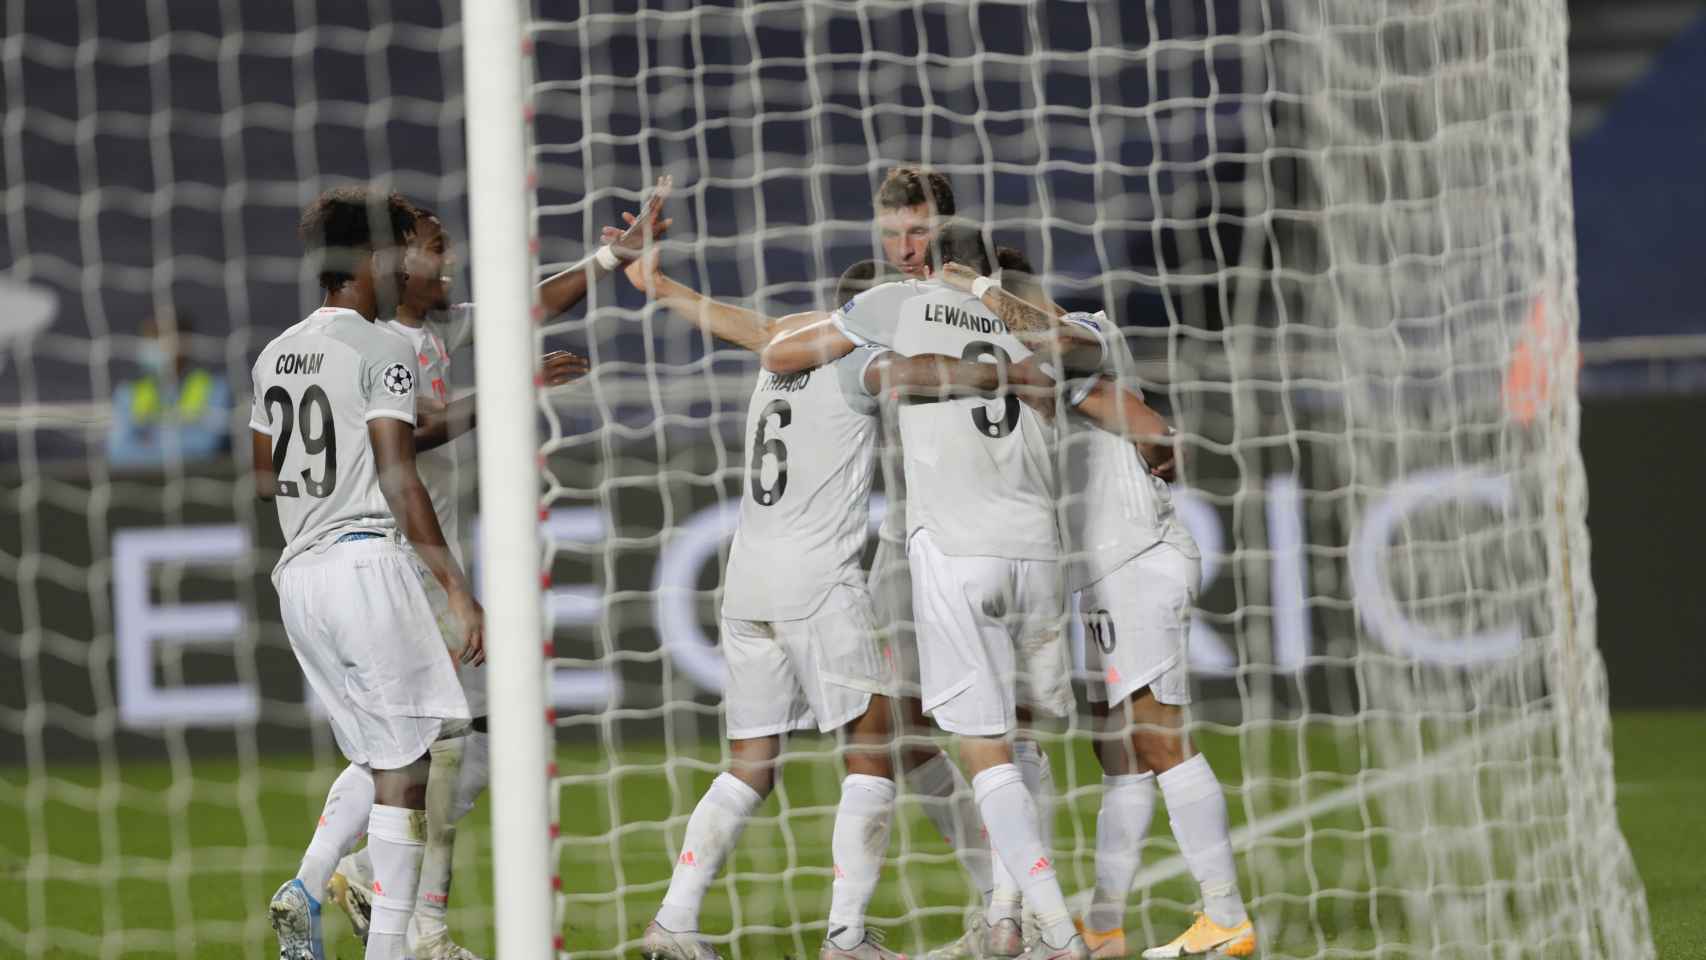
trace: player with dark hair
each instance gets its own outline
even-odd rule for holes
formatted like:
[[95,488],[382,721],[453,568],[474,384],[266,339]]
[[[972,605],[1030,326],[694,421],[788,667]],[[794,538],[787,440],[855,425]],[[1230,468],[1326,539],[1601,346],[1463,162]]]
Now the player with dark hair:
[[[460,559],[459,518],[460,483],[456,452],[450,441],[474,427],[473,394],[451,399],[451,354],[473,338],[474,304],[450,302],[454,256],[449,235],[436,214],[417,208],[402,257],[402,292],[393,317],[379,323],[408,341],[418,360],[416,446],[419,471],[454,554]],[[488,768],[484,671],[466,665],[458,672],[474,721],[465,735],[443,738],[433,744],[431,772],[427,786],[425,851],[418,894],[406,939],[414,960],[479,960],[451,938],[446,922],[456,824],[469,812],[486,783]],[[369,850],[344,857],[358,840],[359,824],[339,813],[364,804],[372,789],[362,770],[353,764],[332,784],[314,841],[304,859],[318,878],[328,860],[337,865],[325,886],[330,898],[344,910],[357,937],[366,940],[374,895]],[[660,215],[672,183],[664,176],[633,223],[606,248],[540,283],[537,294],[549,317],[568,311],[582,301],[591,283],[612,271],[606,262],[619,263],[638,254],[648,238],[663,234],[671,223]],[[546,385],[558,385],[583,375],[588,367],[583,357],[556,350],[541,358]],[[461,643],[446,609],[446,597],[430,580],[422,580],[450,650],[458,653]]]
[[[1050,426],[1015,395],[998,392],[986,396],[940,395],[918,404],[900,398],[898,414],[908,495],[905,534],[915,609],[923,709],[941,728],[958,736],[962,761],[973,782],[979,813],[993,849],[994,883],[980,923],[950,950],[974,956],[1064,960],[1087,960],[1089,953],[1071,923],[1038,814],[1038,798],[1053,795],[1052,782],[1022,770],[1021,753],[1037,748],[1033,740],[1010,741],[1026,716],[1069,716],[1073,705],[1066,645],[1062,636]],[[836,311],[839,328],[879,351],[871,367],[913,363],[925,356],[961,357],[992,368],[999,383],[1026,382],[1013,362],[1030,355],[1000,319],[968,295],[935,281],[911,280],[874,287]],[[992,257],[982,230],[968,223],[942,227],[934,244],[933,271],[954,262],[982,274],[993,273]],[[1028,947],[1021,936],[1021,904],[1034,908],[1039,934]]]
[[[407,341],[373,322],[395,308],[402,291],[402,252],[417,213],[404,197],[348,186],[321,195],[306,209],[299,227],[310,265],[325,292],[323,306],[268,344],[253,367],[252,466],[258,497],[276,501],[286,546],[273,574],[287,636],[310,685],[328,714],[341,752],[372,781],[369,807],[348,811],[358,823],[364,812],[378,890],[366,952],[368,960],[400,960],[418,881],[425,791],[432,743],[469,722],[469,710],[422,582],[422,564],[443,591],[465,664],[483,662],[482,612],[440,525],[415,463],[417,361]],[[308,861],[272,898],[270,913],[283,960],[323,960],[319,909],[334,858],[318,870]]]
[[[1174,512],[1167,484],[1177,469],[1172,427],[1144,401],[1134,382],[1136,362],[1119,331],[1103,313],[1063,315],[1061,328],[1078,328],[1106,349],[1107,359],[1091,377],[1059,384],[1064,407],[1060,461],[1067,495],[1060,522],[1067,586],[1075,593],[1088,640],[1089,698],[1102,729],[1096,751],[1105,775],[1096,835],[1096,884],[1088,914],[1077,923],[1094,959],[1129,956],[1123,924],[1127,899],[1159,788],[1182,854],[1202,893],[1203,909],[1191,927],[1166,944],[1143,951],[1147,960],[1206,955],[1245,957],[1253,954],[1258,940],[1239,891],[1223,791],[1206,758],[1194,750],[1185,725],[1184,706],[1191,702],[1185,644],[1201,575],[1199,549]],[[1025,299],[1017,296],[1004,286],[980,288],[981,305],[1018,326],[1035,326],[1059,310],[1038,289]],[[950,267],[943,271],[944,282],[969,294],[978,278],[973,271]],[[1039,358],[1078,341],[1046,337],[1026,365],[1040,372]]]

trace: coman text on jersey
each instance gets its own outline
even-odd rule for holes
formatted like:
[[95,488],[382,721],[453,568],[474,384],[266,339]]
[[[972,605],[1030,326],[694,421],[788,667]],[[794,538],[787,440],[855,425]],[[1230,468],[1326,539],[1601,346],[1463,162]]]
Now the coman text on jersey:
[[320,371],[324,357],[323,353],[285,353],[278,356],[275,366],[275,374],[300,374],[309,375],[316,374]]

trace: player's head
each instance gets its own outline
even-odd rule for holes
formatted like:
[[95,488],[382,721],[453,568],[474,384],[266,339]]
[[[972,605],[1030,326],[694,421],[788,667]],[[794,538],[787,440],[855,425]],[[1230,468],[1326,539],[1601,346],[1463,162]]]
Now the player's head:
[[896,268],[885,262],[874,260],[866,260],[854,264],[845,271],[838,282],[835,298],[835,304],[846,304],[860,294],[876,286],[904,278],[905,274]]
[[901,166],[890,170],[876,194],[876,224],[887,261],[907,274],[919,277],[927,276],[930,244],[941,222],[955,214],[956,207],[951,185],[945,175],[927,168],[912,166]]
[[1001,272],[1001,285],[1004,290],[1041,309],[1049,309],[1047,295],[1038,278],[1031,262],[1022,250],[1011,246],[997,246],[995,253],[996,264]]
[[416,217],[416,209],[404,196],[361,186],[344,186],[325,191],[304,210],[298,229],[305,251],[315,268],[321,288],[331,295],[353,284],[357,296],[385,306],[395,305],[402,293],[402,252]]
[[941,227],[932,246],[931,257],[933,267],[954,263],[962,264],[986,276],[994,272],[994,264],[989,244],[981,227],[977,224],[962,220],[955,220]]
[[418,313],[447,310],[450,306],[451,276],[455,263],[452,241],[440,218],[431,210],[417,208],[412,228],[409,232],[403,256],[403,271],[405,275],[402,302]]

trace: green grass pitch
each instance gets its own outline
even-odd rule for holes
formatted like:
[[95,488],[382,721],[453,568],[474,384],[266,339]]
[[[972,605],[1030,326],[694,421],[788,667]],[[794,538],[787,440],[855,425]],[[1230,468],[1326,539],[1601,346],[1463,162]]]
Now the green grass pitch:
[[[28,956],[34,942],[49,957],[267,956],[274,948],[263,907],[274,886],[291,875],[336,766],[269,756],[247,773],[230,760],[124,765],[115,778],[92,766],[54,768],[52,783],[30,782],[20,768],[0,770],[0,956]],[[717,768],[715,744],[666,772],[657,744],[639,744],[607,757],[587,748],[559,751],[565,946],[577,957],[615,956],[618,943],[636,938],[667,883],[671,855],[692,804]],[[1625,713],[1614,724],[1620,817],[1646,887],[1659,954],[1665,960],[1706,957],[1706,713]],[[838,773],[825,743],[810,738],[785,770],[784,783],[748,830],[728,878],[717,883],[703,917],[703,929],[720,933],[738,922],[748,933],[721,949],[743,959],[811,956],[821,935],[829,888],[827,846]],[[1257,900],[1266,956],[1323,956],[1403,941],[1396,904],[1368,891],[1370,878],[1393,854],[1353,808],[1327,811],[1271,836],[1242,860],[1245,892]],[[966,902],[956,865],[915,806],[907,802],[896,825],[889,866],[873,907],[874,925],[889,931],[890,945],[910,953],[954,936]],[[1246,820],[1244,798],[1262,792],[1267,810],[1332,789],[1354,766],[1333,737],[1310,731],[1239,740],[1205,730],[1198,741],[1227,781],[1234,827]],[[1079,742],[1053,748],[1056,781],[1065,793],[1056,820],[1058,867],[1068,892],[1088,888],[1098,773],[1085,744]],[[491,955],[489,806],[483,802],[462,828],[450,920],[462,943]],[[1132,897],[1126,930],[1137,939],[1169,936],[1189,920],[1193,885],[1175,874]],[[327,907],[327,956],[351,960],[361,952],[335,909]],[[1145,865],[1165,864],[1176,849],[1159,814],[1145,848]],[[1236,784],[1240,746],[1267,754],[1262,781]],[[1299,897],[1274,879],[1314,875],[1321,884],[1316,896]]]

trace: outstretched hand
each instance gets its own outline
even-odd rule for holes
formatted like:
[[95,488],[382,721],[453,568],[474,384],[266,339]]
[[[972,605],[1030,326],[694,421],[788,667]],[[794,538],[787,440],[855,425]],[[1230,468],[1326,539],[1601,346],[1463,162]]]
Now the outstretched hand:
[[600,238],[621,259],[630,261],[638,257],[651,241],[665,234],[673,222],[673,218],[661,218],[663,207],[673,188],[673,179],[670,175],[659,176],[653,191],[647,198],[638,216],[625,212],[621,215],[628,227],[624,230],[611,226],[604,227]]
[[543,377],[546,386],[555,386],[578,380],[586,375],[590,368],[589,361],[584,357],[568,351],[553,351],[542,356]]
[[636,289],[650,296],[655,296],[663,275],[659,267],[660,251],[655,247],[640,256],[628,262],[623,271],[628,282]]

